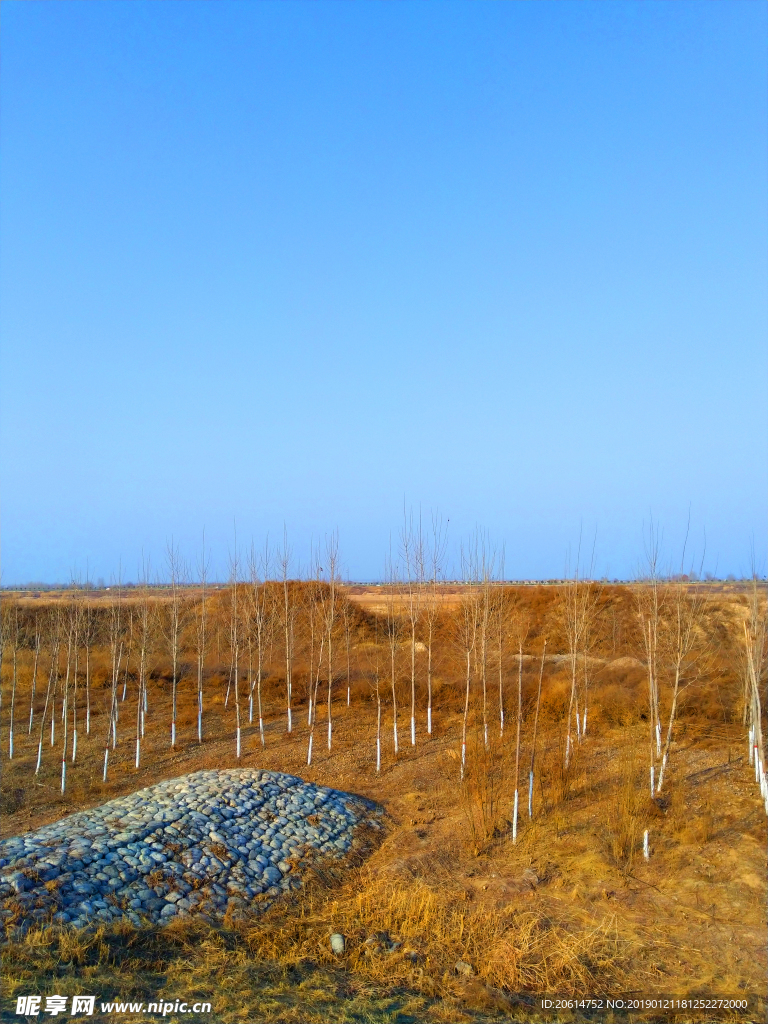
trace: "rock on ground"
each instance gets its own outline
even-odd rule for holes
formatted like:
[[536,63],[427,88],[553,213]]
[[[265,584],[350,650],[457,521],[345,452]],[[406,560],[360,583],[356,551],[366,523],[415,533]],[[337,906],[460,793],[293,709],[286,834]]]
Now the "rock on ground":
[[7,926],[24,928],[35,922],[51,921],[80,927],[125,917],[137,925],[195,915],[211,920],[228,913],[237,917],[252,909],[264,909],[281,893],[301,886],[301,871],[314,860],[344,857],[351,850],[360,825],[381,831],[382,808],[365,798],[304,782],[298,777],[270,771],[231,769],[200,771],[138,791],[21,836],[0,841],[0,921]]

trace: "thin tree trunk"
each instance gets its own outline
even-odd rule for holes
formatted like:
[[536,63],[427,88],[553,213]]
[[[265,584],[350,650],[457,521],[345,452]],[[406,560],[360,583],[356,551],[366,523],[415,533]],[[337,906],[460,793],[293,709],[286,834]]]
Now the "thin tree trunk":
[[534,770],[537,734],[542,684],[546,653],[547,640],[545,637],[540,668],[534,726],[531,754],[531,760],[529,772],[529,797],[528,801],[529,819],[532,819]]
[[324,632],[321,636],[316,675],[314,681],[310,677],[310,707],[313,709],[311,715],[309,723],[309,735],[307,765],[311,765],[312,761],[313,743],[314,733],[317,715],[317,696],[319,688],[324,642]]
[[61,794],[64,795],[66,787],[67,750],[68,738],[68,705],[72,639],[72,628],[70,628],[70,633],[68,641],[67,656],[63,703],[64,709],[64,726],[61,759]]
[[86,644],[86,734],[90,735],[91,714],[90,701],[90,642]]
[[427,732],[430,737],[432,734],[432,648],[433,626],[432,618],[430,618],[428,630],[427,661],[427,676],[428,696],[427,719]]
[[51,663],[49,673],[49,677],[46,692],[46,697],[41,722],[37,761],[35,775],[39,774],[41,766],[43,741],[46,717],[52,690],[58,657],[58,641],[52,641]]
[[259,639],[257,657],[257,690],[258,712],[260,740],[263,749],[265,746],[265,738],[263,718],[262,697],[262,648],[261,641]]
[[74,658],[73,702],[73,727],[72,750],[71,758],[73,765],[76,760],[78,732],[77,706],[78,684],[79,650],[78,639],[76,635],[75,643]]
[[467,728],[469,704],[471,672],[471,649],[467,647],[466,654],[466,672],[465,701],[462,728],[461,761],[460,777],[463,782],[465,773],[466,761],[466,748]]
[[574,698],[576,686],[576,654],[574,651],[571,656],[572,668],[572,679],[568,711],[566,741],[565,754],[565,767],[568,768],[570,761],[572,719]]
[[399,751],[398,744],[398,719],[397,703],[395,662],[396,652],[395,645],[392,643],[390,652],[391,656],[391,683],[393,703],[393,729],[394,751],[396,757]]
[[674,682],[672,700],[669,717],[666,739],[660,766],[656,791],[657,794],[661,793],[671,742],[674,722],[675,720],[680,678],[680,663],[678,662],[675,668],[675,678]]
[[28,735],[31,735],[33,724],[34,704],[36,693],[36,686],[38,663],[41,641],[41,637],[39,632],[36,628],[35,643],[35,651],[31,687],[30,709]]
[[516,843],[517,835],[517,827],[519,792],[519,770],[520,748],[522,713],[522,690],[523,658],[522,643],[519,648],[518,700],[517,709],[516,740],[515,769],[514,808],[513,817],[513,843]]
[[12,760],[14,755],[14,722],[15,702],[17,682],[17,655],[18,639],[17,635],[18,627],[18,622],[16,622],[16,633],[14,637],[12,679],[12,690],[10,708],[9,748],[9,760]]

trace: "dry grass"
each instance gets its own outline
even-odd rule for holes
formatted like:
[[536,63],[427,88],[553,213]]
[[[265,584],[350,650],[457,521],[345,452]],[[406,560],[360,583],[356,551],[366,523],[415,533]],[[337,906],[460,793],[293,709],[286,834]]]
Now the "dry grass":
[[643,834],[649,823],[651,799],[647,772],[641,764],[633,737],[629,733],[619,752],[616,773],[610,784],[608,798],[604,804],[604,832],[607,848],[614,863],[621,872],[628,873],[633,869],[637,857],[642,854]]

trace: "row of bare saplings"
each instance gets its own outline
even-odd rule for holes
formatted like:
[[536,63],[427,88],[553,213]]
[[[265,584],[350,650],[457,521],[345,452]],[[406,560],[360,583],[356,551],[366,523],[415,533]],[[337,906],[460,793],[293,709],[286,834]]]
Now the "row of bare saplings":
[[[410,742],[417,745],[417,650],[426,653],[426,729],[432,735],[435,645],[448,639],[465,666],[460,772],[464,779],[467,754],[467,727],[471,696],[477,694],[481,710],[483,743],[488,748],[492,714],[497,712],[499,737],[505,734],[505,682],[512,636],[516,639],[518,668],[513,836],[517,830],[522,714],[523,629],[511,615],[505,590],[486,581],[472,587],[449,617],[440,612],[439,584],[413,582],[385,588],[385,615],[364,617],[340,583],[332,557],[328,576],[298,583],[287,579],[266,581],[253,572],[247,582],[234,578],[227,590],[211,593],[204,580],[193,595],[172,576],[169,587],[161,597],[147,588],[128,599],[118,588],[109,601],[80,593],[36,616],[16,604],[3,608],[0,665],[6,648],[10,659],[9,757],[13,758],[20,650],[28,649],[32,661],[27,731],[38,730],[36,774],[40,772],[46,727],[54,746],[59,701],[61,730],[61,790],[66,788],[67,759],[76,760],[79,722],[84,715],[86,735],[91,734],[91,665],[93,648],[108,649],[110,665],[103,773],[106,782],[110,751],[116,749],[121,711],[130,683],[136,686],[135,765],[139,767],[147,717],[152,660],[160,656],[171,665],[170,745],[176,747],[179,678],[182,664],[194,653],[197,670],[197,740],[203,742],[205,668],[213,641],[220,648],[223,631],[230,666],[223,706],[234,706],[236,757],[241,755],[245,699],[250,723],[257,717],[261,745],[265,743],[262,685],[274,668],[276,650],[284,659],[286,728],[293,732],[293,671],[299,648],[309,668],[305,678],[308,734],[307,761],[310,765],[322,688],[326,701],[328,750],[333,741],[333,694],[346,666],[346,699],[351,700],[351,653],[354,649],[377,703],[376,770],[382,769],[382,690],[391,687],[393,747],[398,754],[398,683],[404,650],[410,664]],[[704,596],[681,583],[670,583],[653,577],[634,592],[648,669],[651,795],[661,794],[681,695],[696,679],[703,648]],[[566,721],[564,758],[567,769],[576,742],[587,735],[589,690],[588,653],[592,648],[600,586],[577,578],[561,587],[559,605],[571,682]],[[755,585],[745,626],[743,723],[748,729],[750,758],[768,810],[759,685],[765,662],[765,612]],[[535,750],[547,641],[540,663],[529,774],[529,816],[532,812]],[[659,693],[663,682],[668,688],[666,729],[662,728]],[[241,673],[247,667],[246,688],[241,688]],[[498,686],[498,699],[490,700],[491,689]]]
[[[674,727],[681,699],[689,688],[699,682],[706,667],[711,638],[706,635],[706,595],[704,590],[688,586],[682,579],[670,582],[661,579],[651,562],[651,573],[644,586],[636,592],[648,682],[649,764],[649,787],[652,798],[661,794],[669,759]],[[760,690],[767,685],[768,631],[766,627],[766,604],[758,580],[754,577],[748,591],[747,613],[743,623],[743,637],[740,645],[742,686],[741,715],[747,741],[749,764],[754,765],[755,777],[768,815],[768,782],[766,778]],[[663,728],[659,695],[661,678],[666,678],[669,691],[667,725]]]

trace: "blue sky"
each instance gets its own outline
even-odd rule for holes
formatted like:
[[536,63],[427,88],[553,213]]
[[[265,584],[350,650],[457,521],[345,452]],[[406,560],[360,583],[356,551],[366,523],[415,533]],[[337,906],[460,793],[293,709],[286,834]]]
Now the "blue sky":
[[443,514],[454,546],[478,526],[505,552],[508,577],[559,576],[580,535],[597,538],[595,570],[610,577],[632,575],[642,557],[643,528],[652,514],[664,531],[666,556],[677,565],[690,510],[692,549],[712,573],[748,573],[752,549],[765,570],[768,479],[768,7],[762,3],[229,3],[30,3],[4,0],[0,23],[0,451],[3,584],[79,576],[135,578],[142,552],[160,569],[170,536],[193,562],[205,531],[215,573],[224,576],[235,527],[241,545],[288,533],[298,560],[306,562],[310,543],[338,528],[344,569],[354,579],[378,578],[406,506]]

